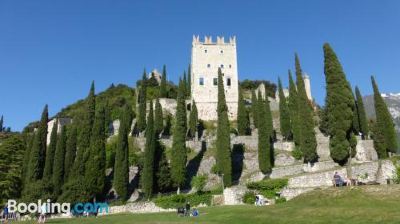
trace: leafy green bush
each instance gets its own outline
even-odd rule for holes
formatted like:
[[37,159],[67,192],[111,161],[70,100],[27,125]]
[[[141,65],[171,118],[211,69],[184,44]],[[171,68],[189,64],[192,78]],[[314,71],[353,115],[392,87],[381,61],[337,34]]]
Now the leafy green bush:
[[220,173],[219,172],[218,167],[216,164],[214,164],[211,169],[211,173],[216,174]]
[[281,198],[277,198],[275,201],[276,204],[280,204],[286,202],[286,198],[280,197]]
[[298,160],[302,159],[303,155],[302,151],[298,148],[296,147],[292,152],[292,156],[297,160]]
[[243,203],[248,204],[254,204],[255,202],[255,196],[256,196],[254,192],[252,191],[247,191],[244,195],[242,201],[243,199]]
[[396,168],[394,181],[396,184],[400,184],[400,166],[397,166]]
[[273,198],[275,197],[277,192],[278,192],[286,186],[287,186],[288,182],[288,180],[286,179],[266,179],[268,180],[264,180],[256,182],[252,182],[247,184],[247,187],[252,190],[256,190],[258,191],[264,196],[268,198]]
[[211,201],[212,197],[211,193],[197,193],[195,194],[191,194],[183,195],[185,194],[175,195],[165,196],[159,197],[154,200],[154,203],[158,206],[164,208],[176,208],[184,206],[186,202],[188,202],[193,206],[197,206],[203,203],[207,205],[211,205]]
[[197,192],[202,192],[206,184],[208,177],[207,175],[200,175],[193,177],[193,178],[191,182],[191,184],[192,188],[196,189]]

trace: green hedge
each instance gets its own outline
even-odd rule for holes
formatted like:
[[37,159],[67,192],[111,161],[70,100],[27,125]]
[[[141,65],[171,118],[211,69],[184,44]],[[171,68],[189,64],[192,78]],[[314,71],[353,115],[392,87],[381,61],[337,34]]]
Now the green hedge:
[[256,197],[255,193],[251,191],[247,191],[244,195],[243,198],[243,202],[246,204],[254,204],[255,202],[255,197]]
[[185,195],[185,194],[176,195],[164,196],[154,199],[154,203],[158,206],[162,208],[176,208],[184,206],[186,203],[188,201],[192,207],[197,206],[203,203],[207,205],[211,205],[212,194],[208,192],[207,193],[203,193],[189,194]]
[[277,192],[278,192],[286,186],[287,186],[288,182],[288,180],[286,179],[266,179],[268,180],[264,180],[256,182],[252,182],[247,184],[247,187],[252,190],[256,190],[258,191],[264,196],[268,198],[273,198],[275,197]]

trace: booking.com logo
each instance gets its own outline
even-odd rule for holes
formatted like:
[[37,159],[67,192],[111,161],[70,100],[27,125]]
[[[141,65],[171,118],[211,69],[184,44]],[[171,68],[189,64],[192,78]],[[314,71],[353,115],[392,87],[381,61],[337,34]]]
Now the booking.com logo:
[[71,208],[71,203],[53,203],[49,198],[46,202],[42,203],[41,199],[36,203],[28,203],[30,204],[23,203],[19,203],[15,200],[8,200],[7,204],[8,210],[11,213],[15,212],[22,213],[44,213],[48,214],[59,213],[63,213],[67,214],[71,212],[74,214],[91,213],[104,213],[102,212],[108,213],[109,207],[107,203],[99,203],[95,202],[91,203],[90,202],[86,203],[77,203]]

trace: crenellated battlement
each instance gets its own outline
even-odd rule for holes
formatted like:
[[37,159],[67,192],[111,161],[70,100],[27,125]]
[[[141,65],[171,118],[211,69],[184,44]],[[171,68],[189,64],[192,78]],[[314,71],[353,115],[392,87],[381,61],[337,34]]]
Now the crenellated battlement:
[[232,45],[236,45],[236,36],[229,37],[229,41],[225,42],[225,38],[223,37],[217,36],[217,38],[216,42],[213,42],[212,37],[213,36],[205,36],[203,42],[200,39],[199,35],[193,35],[193,39],[192,44],[195,45],[225,45],[229,44]]

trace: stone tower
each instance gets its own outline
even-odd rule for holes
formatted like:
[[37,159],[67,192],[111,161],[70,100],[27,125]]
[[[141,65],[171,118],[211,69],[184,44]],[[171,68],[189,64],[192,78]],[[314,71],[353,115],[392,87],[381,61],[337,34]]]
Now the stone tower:
[[228,115],[230,120],[236,119],[238,102],[238,74],[237,65],[236,42],[236,37],[230,37],[228,42],[225,42],[224,37],[217,37],[216,43],[212,41],[212,37],[205,37],[204,42],[201,42],[199,36],[193,36],[191,60],[191,95],[197,106],[199,119],[204,120],[217,120],[218,85],[218,69],[221,68],[223,75],[225,94],[228,110]]
[[304,72],[303,76],[305,88],[307,96],[310,101],[312,101],[311,88],[310,77],[305,73]]

